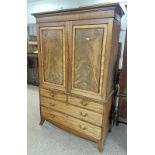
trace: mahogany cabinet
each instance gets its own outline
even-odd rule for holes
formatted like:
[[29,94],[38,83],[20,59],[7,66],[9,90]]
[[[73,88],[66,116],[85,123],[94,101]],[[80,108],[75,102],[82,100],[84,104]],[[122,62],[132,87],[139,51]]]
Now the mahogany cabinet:
[[111,108],[114,89],[114,77],[117,57],[119,32],[120,30],[120,19],[123,14],[123,12],[119,4],[115,3],[116,4],[100,5],[55,11],[32,14],[36,17],[38,32],[39,63],[40,95],[40,105],[41,125],[46,120],[61,128],[79,136],[89,139],[96,142],[100,151],[103,151],[103,144],[109,128],[109,119]]

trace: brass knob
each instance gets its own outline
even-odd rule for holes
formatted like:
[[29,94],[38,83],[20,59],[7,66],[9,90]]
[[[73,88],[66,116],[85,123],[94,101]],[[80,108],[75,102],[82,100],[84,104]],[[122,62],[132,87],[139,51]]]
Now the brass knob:
[[53,114],[50,115],[52,119],[53,118],[56,116]]
[[87,106],[89,104],[87,102],[83,101],[81,101],[81,105],[83,106]]
[[80,115],[84,117],[85,117],[89,114],[85,113],[80,112]]
[[50,95],[53,99],[54,96],[54,93],[52,92],[51,91]]
[[80,124],[80,129],[85,130],[87,129],[85,126]]
[[68,115],[66,114],[63,115],[67,118],[68,118]]

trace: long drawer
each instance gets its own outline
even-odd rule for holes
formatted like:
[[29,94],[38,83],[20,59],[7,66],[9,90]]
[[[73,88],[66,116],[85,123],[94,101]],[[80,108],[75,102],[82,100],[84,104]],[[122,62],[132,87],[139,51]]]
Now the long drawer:
[[41,88],[40,87],[40,92],[41,96],[51,97],[50,98],[52,99],[65,102],[67,101],[67,96],[65,94],[58,92],[56,92],[54,91]]
[[103,104],[101,104],[96,102],[90,101],[86,101],[88,100],[80,98],[69,96],[68,97],[68,101],[69,103],[74,105],[77,106],[90,110],[97,112],[102,114],[103,112]]
[[75,130],[84,134],[90,136],[94,138],[99,139],[101,138],[101,128],[88,123],[72,117],[68,115],[58,112],[57,112],[53,110],[52,111],[48,108],[44,107],[41,107],[41,113],[43,118],[44,116],[44,118],[55,122],[63,125]]
[[43,97],[41,97],[41,105],[55,110],[60,112],[65,113],[69,115],[77,118],[88,122],[98,126],[102,126],[102,114],[101,114],[94,112],[84,109],[81,109],[83,108],[73,106],[73,105],[62,102],[56,101],[49,98]]

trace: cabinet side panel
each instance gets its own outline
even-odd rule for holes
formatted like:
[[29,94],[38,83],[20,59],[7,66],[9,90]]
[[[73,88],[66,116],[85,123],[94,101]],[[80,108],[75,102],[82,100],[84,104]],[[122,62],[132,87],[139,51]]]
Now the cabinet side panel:
[[102,132],[104,139],[108,133],[110,122],[110,117],[111,113],[112,103],[113,96],[111,97],[110,98],[108,102],[104,104],[104,108],[103,111],[104,109],[103,123],[103,130]]
[[107,96],[111,93],[114,88],[114,83],[116,68],[118,66],[116,66],[118,58],[118,47],[119,37],[120,27],[120,23],[116,20],[114,20],[113,30],[112,39],[111,49],[110,54],[109,69],[108,76],[107,91]]

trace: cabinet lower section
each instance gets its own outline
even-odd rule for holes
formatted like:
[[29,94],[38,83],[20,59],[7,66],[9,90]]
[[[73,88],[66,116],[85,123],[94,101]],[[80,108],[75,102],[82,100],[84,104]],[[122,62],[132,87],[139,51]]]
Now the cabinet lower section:
[[52,110],[49,109],[44,107],[41,107],[41,111],[42,115],[43,118],[47,118],[47,120],[49,120],[53,122],[55,122],[70,128],[74,130],[80,132],[78,133],[84,134],[91,137],[96,139],[99,140],[101,136],[101,128],[96,126],[80,120],[65,114]]
[[41,124],[43,124],[44,120],[46,120],[59,127],[81,137],[94,141],[98,144],[98,147],[101,152],[103,149],[103,143],[106,135],[107,135],[109,127],[109,119],[110,111],[112,103],[112,96],[107,102],[103,103],[96,102],[82,98],[68,95],[58,92],[54,92],[49,90],[40,88],[40,100]]

